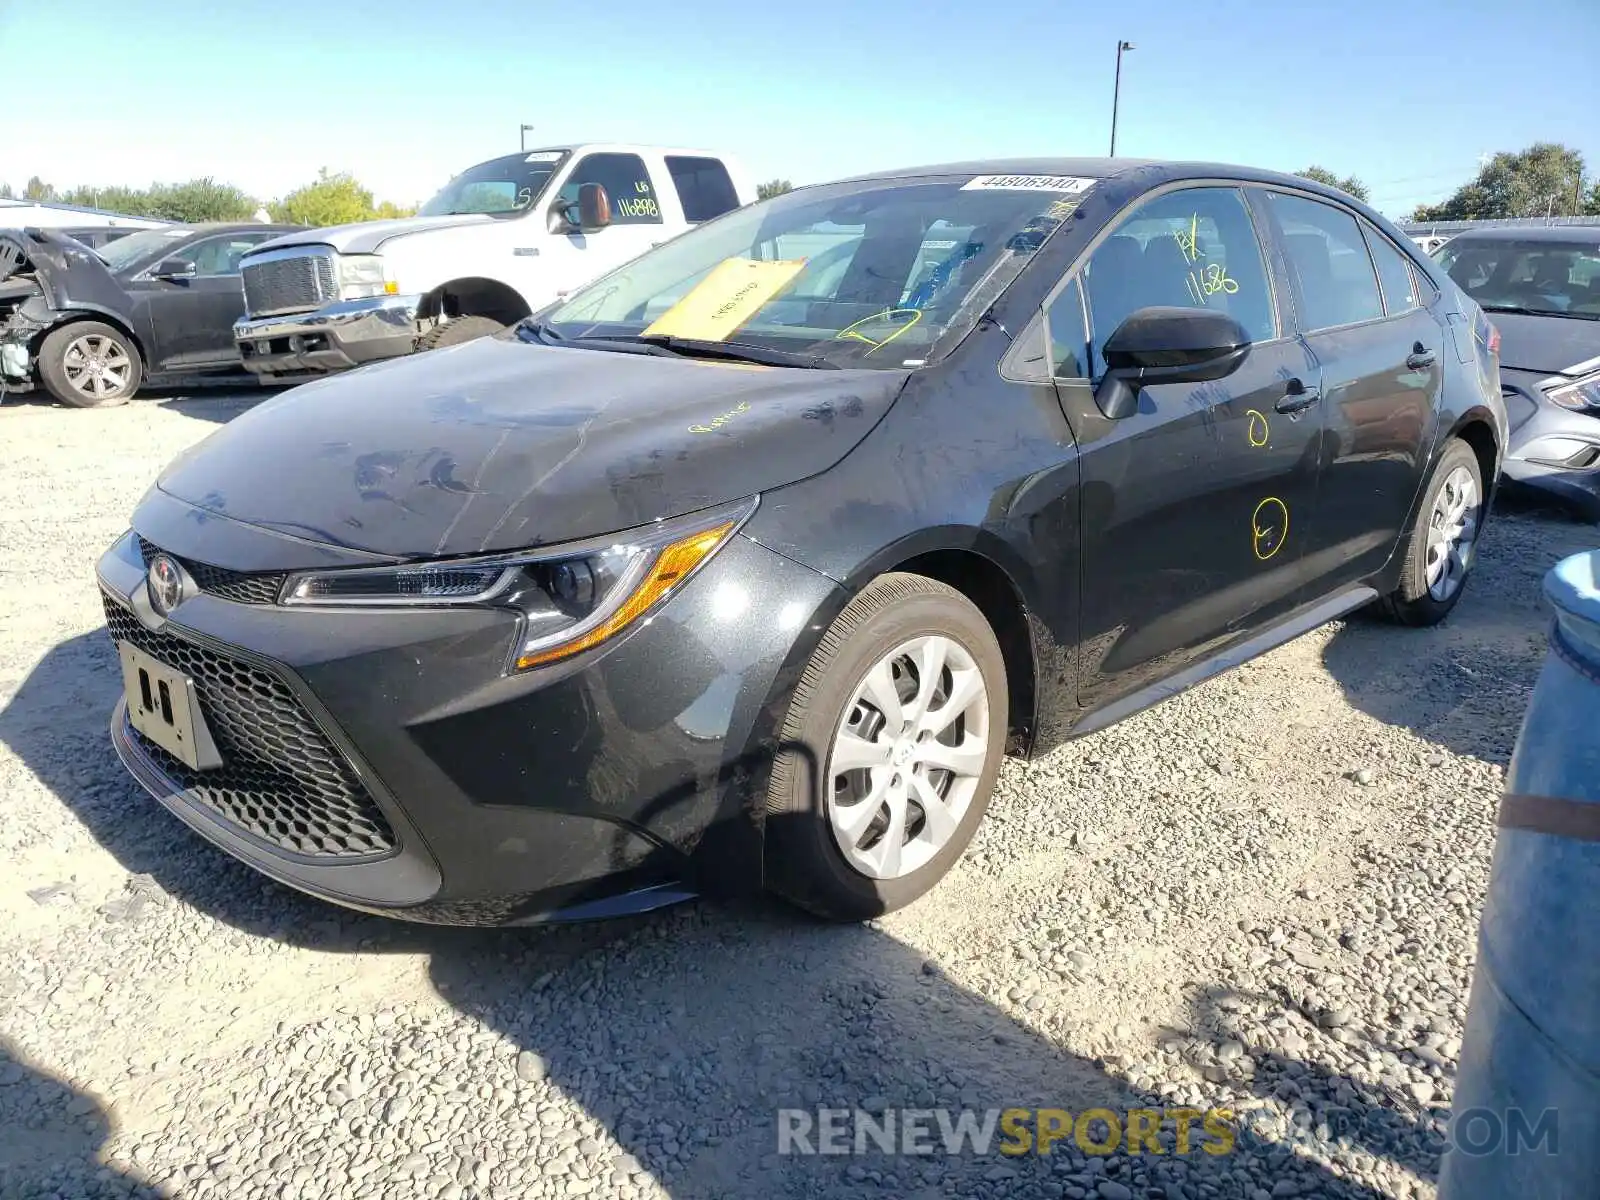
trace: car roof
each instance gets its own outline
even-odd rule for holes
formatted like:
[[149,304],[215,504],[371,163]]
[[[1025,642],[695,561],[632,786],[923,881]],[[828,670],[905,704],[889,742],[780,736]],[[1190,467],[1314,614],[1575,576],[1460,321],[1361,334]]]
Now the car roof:
[[1565,243],[1600,243],[1600,224],[1589,225],[1533,226],[1528,227],[1504,226],[1460,231],[1449,238],[1449,242],[1486,241],[1523,241]]
[[1137,170],[1153,171],[1166,179],[1217,178],[1291,186],[1343,199],[1344,194],[1300,176],[1241,165],[1212,162],[1099,156],[1095,157],[1043,157],[980,159],[903,168],[854,176],[839,182],[964,175],[1024,175],[1067,176],[1106,179]]
[[184,227],[200,233],[265,231],[292,231],[304,228],[298,225],[279,223],[247,222],[228,222],[219,221],[188,224]]

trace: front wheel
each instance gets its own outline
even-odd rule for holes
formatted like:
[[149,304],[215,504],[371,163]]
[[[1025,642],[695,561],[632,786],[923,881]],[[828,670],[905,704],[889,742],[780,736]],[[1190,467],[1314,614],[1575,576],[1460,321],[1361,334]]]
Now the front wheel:
[[1382,600],[1383,612],[1398,623],[1413,626],[1430,626],[1443,620],[1458,602],[1475,559],[1476,546],[1486,512],[1485,489],[1480,467],[1472,448],[1459,439],[1452,439],[1440,455],[1414,526],[1407,535],[1399,586]]
[[773,769],[766,809],[766,878],[773,890],[818,915],[837,920],[864,920],[908,904],[936,885],[962,853],[987,810],[1002,761],[1008,721],[1007,677],[1000,645],[981,611],[957,590],[924,576],[898,573],[881,576],[854,598],[824,635],[791,699]]
[[83,408],[111,407],[126,403],[136,392],[142,379],[142,360],[132,340],[116,328],[99,322],[81,321],[52,330],[42,340],[38,354],[38,371],[44,387],[56,400],[71,406]]

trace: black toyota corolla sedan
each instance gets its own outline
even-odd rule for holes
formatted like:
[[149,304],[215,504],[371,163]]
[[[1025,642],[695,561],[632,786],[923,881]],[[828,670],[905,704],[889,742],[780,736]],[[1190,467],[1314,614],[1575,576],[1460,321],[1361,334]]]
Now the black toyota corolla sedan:
[[912,901],[948,871],[983,818],[1002,761],[1101,727],[1348,611],[1374,603],[1403,625],[1439,622],[1460,599],[1506,439],[1493,325],[1446,276],[1373,211],[1306,180],[1240,168],[1117,160],[1034,160],[927,167],[800,189],[712,220],[600,279],[502,336],[305,385],[254,408],[171,463],[97,568],[125,685],[111,737],[137,780],[202,835],[278,880],[351,907],[446,923],[507,923],[642,909],[692,894],[773,891],[827,917],[858,920]]

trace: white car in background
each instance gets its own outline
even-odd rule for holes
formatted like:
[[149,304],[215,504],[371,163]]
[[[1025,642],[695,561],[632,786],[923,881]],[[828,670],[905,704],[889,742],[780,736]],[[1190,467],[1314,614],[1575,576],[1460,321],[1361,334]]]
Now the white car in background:
[[755,200],[755,188],[740,164],[728,156],[710,151],[625,144],[586,144],[521,152],[480,163],[453,179],[413,217],[308,230],[268,242],[241,261],[246,312],[233,329],[245,367],[267,381],[337,371],[382,359],[466,341],[500,331],[595,278],[698,223]]

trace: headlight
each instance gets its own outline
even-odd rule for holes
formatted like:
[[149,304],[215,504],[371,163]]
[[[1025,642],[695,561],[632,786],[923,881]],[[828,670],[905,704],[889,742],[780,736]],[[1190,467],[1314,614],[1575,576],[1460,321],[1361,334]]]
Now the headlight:
[[1576,410],[1600,409],[1600,373],[1596,373],[1571,383],[1554,388],[1546,392],[1546,396],[1554,403],[1563,407]]
[[377,296],[398,294],[398,283],[388,276],[386,260],[380,255],[372,254],[335,256],[340,299],[357,299]]
[[661,522],[645,528],[582,543],[515,554],[381,567],[297,573],[287,579],[282,596],[284,605],[324,607],[494,605],[512,608],[523,614],[526,626],[514,660],[515,670],[534,668],[580,653],[610,639],[656,608],[713,555],[754,511],[756,499]]

